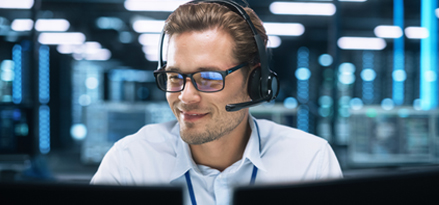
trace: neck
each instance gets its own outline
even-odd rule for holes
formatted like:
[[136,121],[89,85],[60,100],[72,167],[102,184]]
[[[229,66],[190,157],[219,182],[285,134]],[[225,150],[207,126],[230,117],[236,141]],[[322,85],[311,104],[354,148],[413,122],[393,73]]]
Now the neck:
[[217,140],[199,145],[189,145],[191,149],[193,160],[198,164],[207,166],[218,170],[222,172],[225,169],[241,159],[243,155],[245,148],[250,137],[251,131],[247,116],[235,130]]

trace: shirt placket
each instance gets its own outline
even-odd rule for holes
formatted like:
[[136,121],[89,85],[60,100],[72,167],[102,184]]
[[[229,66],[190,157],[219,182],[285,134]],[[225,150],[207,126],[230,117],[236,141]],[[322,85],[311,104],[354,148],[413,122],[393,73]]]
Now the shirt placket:
[[223,173],[221,173],[215,178],[214,183],[214,191],[217,205],[225,205],[230,204],[230,192],[227,181],[228,179],[227,174]]

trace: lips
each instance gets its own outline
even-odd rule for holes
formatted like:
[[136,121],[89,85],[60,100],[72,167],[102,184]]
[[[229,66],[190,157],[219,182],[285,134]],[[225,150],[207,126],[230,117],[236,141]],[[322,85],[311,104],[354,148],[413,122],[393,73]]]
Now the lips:
[[208,113],[204,113],[188,112],[180,111],[180,116],[182,120],[187,121],[193,121],[191,122],[199,120],[205,117]]

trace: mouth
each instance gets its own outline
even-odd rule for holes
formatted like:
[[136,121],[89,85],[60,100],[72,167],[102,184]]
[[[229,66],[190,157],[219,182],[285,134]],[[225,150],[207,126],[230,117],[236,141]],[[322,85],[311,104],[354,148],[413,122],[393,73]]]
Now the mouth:
[[185,112],[180,110],[180,117],[183,121],[194,122],[200,120],[206,116],[208,115],[208,113],[204,113],[190,112]]

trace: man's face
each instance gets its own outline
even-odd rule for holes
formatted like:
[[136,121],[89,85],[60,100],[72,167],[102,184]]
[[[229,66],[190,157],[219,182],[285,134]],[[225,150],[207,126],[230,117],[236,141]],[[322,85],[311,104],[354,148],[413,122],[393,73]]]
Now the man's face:
[[[203,144],[220,138],[225,135],[233,132],[237,132],[237,126],[241,129],[248,113],[248,109],[244,109],[234,112],[227,112],[224,107],[228,104],[237,103],[249,100],[245,87],[244,77],[241,71],[237,71],[228,75],[225,79],[225,86],[223,90],[218,92],[210,93],[201,92],[197,90],[189,79],[186,79],[186,84],[183,91],[175,93],[167,93],[167,100],[180,124],[180,134],[183,140],[189,144]],[[215,29],[199,32],[187,32],[171,36],[168,49],[166,70],[173,70],[187,74],[202,70],[215,70],[224,71],[241,63],[236,60],[232,55],[233,41],[232,37],[227,33],[221,30]]]

